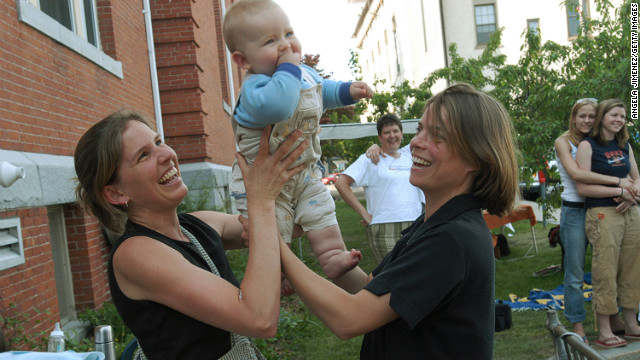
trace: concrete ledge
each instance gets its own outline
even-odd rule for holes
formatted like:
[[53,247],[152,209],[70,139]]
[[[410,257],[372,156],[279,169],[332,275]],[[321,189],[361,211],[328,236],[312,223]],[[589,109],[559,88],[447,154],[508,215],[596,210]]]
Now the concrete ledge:
[[636,340],[632,340],[624,339],[628,342],[626,346],[612,349],[603,349],[595,345],[591,346],[603,356],[608,359],[623,360],[636,360],[640,359],[640,341]]
[[184,182],[190,190],[184,202],[192,202],[188,205],[196,205],[200,208],[205,209],[236,213],[235,203],[231,198],[229,192],[229,186],[231,179],[231,167],[205,162],[180,164],[180,170]]
[[0,159],[19,167],[23,167],[25,171],[25,178],[18,180],[8,188],[0,187],[0,210],[4,210],[61,204],[75,202],[75,174],[72,156],[64,156],[4,150],[0,149]]

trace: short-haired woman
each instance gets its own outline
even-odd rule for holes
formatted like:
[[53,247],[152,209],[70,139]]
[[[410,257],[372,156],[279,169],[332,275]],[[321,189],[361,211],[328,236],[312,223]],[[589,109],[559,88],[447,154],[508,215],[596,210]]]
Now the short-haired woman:
[[494,316],[494,258],[491,235],[482,215],[482,208],[493,214],[502,215],[512,210],[518,191],[518,172],[511,120],[503,106],[495,99],[464,84],[456,84],[436,95],[428,101],[411,146],[413,162],[409,181],[424,192],[426,200],[425,213],[403,232],[403,236],[370,275],[358,279],[363,289],[351,295],[313,273],[286,247],[280,246],[283,269],[298,294],[311,310],[342,340],[365,333],[360,355],[361,359],[491,359],[493,354]]

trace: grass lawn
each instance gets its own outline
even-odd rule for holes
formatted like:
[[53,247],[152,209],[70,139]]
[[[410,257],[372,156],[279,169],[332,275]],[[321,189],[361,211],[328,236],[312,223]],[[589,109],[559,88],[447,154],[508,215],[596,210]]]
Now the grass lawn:
[[[358,359],[362,336],[345,341],[341,341],[326,328],[316,317],[309,313],[297,296],[283,297],[279,332],[275,339],[257,341],[258,345],[266,356],[271,359],[312,359],[317,360]],[[531,289],[552,290],[563,282],[563,276],[561,272],[542,277],[534,277],[532,273],[552,265],[559,265],[561,261],[561,250],[559,246],[551,248],[547,239],[548,230],[552,225],[548,224],[545,230],[541,224],[536,224],[535,229],[539,252],[536,256],[522,258],[532,244],[532,238],[528,220],[513,224],[516,231],[513,237],[509,237],[509,245],[512,253],[496,262],[496,299],[507,300],[510,293],[525,298]],[[512,312],[513,328],[495,334],[494,359],[549,359],[554,353],[551,336],[545,326],[546,311],[529,311]],[[369,274],[376,265],[367,242],[365,229],[359,224],[359,216],[342,201],[336,201],[336,212],[347,248],[356,248],[362,251],[363,259],[359,266]],[[318,273],[322,272],[306,240],[302,239],[302,249],[298,247],[298,242],[294,238],[293,249],[297,255],[301,252],[303,261]],[[236,250],[229,253],[234,269],[239,269],[236,274],[241,278],[246,260],[246,250]],[[587,335],[593,343],[596,335],[593,316],[590,303],[586,303],[587,317],[585,324]],[[571,329],[560,310],[559,317],[561,322]],[[590,271],[590,250],[587,255],[586,271]]]

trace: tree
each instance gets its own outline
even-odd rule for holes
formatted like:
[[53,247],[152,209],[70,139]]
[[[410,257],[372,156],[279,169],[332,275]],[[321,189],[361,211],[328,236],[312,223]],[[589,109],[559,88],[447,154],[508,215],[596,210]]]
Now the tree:
[[[390,110],[397,111],[405,118],[405,114],[420,118],[416,112],[432,94],[428,91],[439,78],[452,83],[465,82],[492,95],[502,102],[512,118],[520,152],[521,178],[530,181],[532,173],[542,171],[552,178],[558,178],[556,169],[547,169],[547,161],[555,157],[553,149],[554,139],[567,129],[571,108],[577,99],[591,97],[599,99],[618,98],[629,105],[631,91],[630,78],[630,8],[631,0],[624,0],[622,6],[614,7],[609,0],[594,0],[601,19],[593,20],[582,13],[582,24],[577,38],[568,45],[562,45],[549,41],[542,44],[539,32],[524,31],[523,36],[522,54],[517,64],[505,64],[505,56],[495,54],[501,39],[502,29],[495,32],[481,55],[476,59],[464,59],[457,52],[457,44],[451,44],[448,49],[451,60],[449,67],[436,70],[415,89],[407,83],[392,87],[392,91],[376,94],[370,102],[375,116]],[[630,142],[636,154],[640,154],[640,135],[637,125],[631,119],[628,125],[631,138]],[[549,210],[560,205],[559,190],[552,197],[541,200]],[[560,5],[578,7],[578,0],[565,0]]]

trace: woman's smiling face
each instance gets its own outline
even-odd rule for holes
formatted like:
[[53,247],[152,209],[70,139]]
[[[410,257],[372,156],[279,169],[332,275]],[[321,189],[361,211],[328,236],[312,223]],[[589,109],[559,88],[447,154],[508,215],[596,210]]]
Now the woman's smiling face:
[[163,142],[159,135],[142,122],[136,121],[130,121],[122,134],[122,159],[118,168],[116,181],[114,185],[119,188],[121,192],[126,194],[131,200],[128,206],[132,208],[141,207],[153,207],[166,202],[171,206],[177,206],[186,195],[188,190],[179,173],[177,156],[173,149]]
[[602,120],[602,130],[606,138],[611,139],[623,128],[626,122],[626,114],[625,107],[617,106],[610,109],[604,116]]
[[[410,181],[413,185],[422,189],[427,197],[439,195],[450,197],[468,192],[474,169],[462,156],[454,151],[448,143],[444,129],[437,124],[433,112],[429,107],[424,113],[418,125],[417,133],[411,142],[413,165],[411,170]],[[447,126],[448,118],[443,108],[443,126]]]
[[596,114],[596,108],[590,104],[586,104],[579,108],[576,114],[574,121],[576,127],[582,134],[587,135],[591,132],[595,120]]

